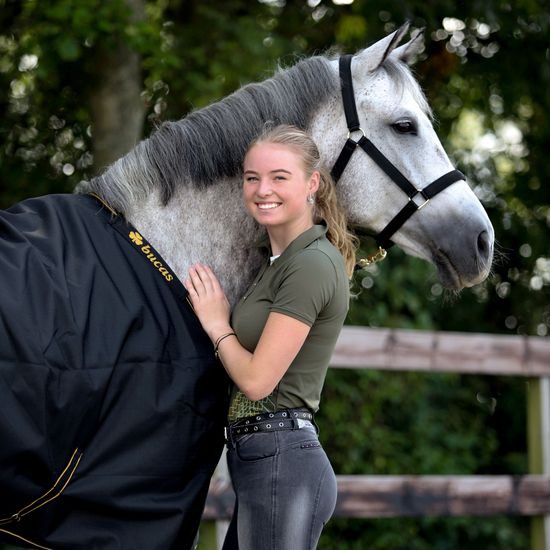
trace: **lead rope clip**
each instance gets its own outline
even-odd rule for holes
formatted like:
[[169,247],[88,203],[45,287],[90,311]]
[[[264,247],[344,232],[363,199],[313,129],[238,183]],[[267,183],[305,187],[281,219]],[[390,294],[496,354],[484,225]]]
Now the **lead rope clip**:
[[387,251],[383,247],[379,246],[378,251],[371,255],[365,258],[363,258],[358,261],[358,266],[363,269],[371,265],[381,261],[387,256]]

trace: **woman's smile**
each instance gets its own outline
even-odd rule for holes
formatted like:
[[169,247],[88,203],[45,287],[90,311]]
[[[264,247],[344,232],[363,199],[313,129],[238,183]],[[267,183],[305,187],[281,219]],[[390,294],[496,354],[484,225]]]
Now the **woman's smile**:
[[259,209],[262,210],[268,210],[273,209],[278,207],[283,203],[273,202],[265,203],[261,203],[257,202],[256,204]]

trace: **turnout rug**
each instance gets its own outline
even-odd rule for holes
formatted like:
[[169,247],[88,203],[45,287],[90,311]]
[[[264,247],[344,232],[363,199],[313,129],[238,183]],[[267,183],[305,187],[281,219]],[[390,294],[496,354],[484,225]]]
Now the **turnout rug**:
[[186,298],[186,289],[142,235],[92,196],[66,194],[28,199],[0,213],[0,541],[21,546],[60,549],[192,549],[212,474],[221,454],[229,382]]

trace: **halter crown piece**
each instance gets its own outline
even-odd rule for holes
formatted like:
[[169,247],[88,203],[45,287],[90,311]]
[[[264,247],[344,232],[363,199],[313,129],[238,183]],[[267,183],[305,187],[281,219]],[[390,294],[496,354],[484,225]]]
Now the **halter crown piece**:
[[[454,183],[465,179],[464,175],[458,170],[453,170],[445,174],[422,189],[416,188],[366,136],[360,125],[356,107],[351,71],[352,54],[339,57],[339,72],[341,84],[341,90],[348,131],[347,139],[331,171],[334,182],[338,181],[351,158],[354,151],[359,147],[385,172],[392,181],[398,185],[409,198],[408,202],[375,238],[379,248],[377,252],[365,259],[360,260],[358,266],[362,268],[385,258],[387,249],[394,245],[390,238],[414,213],[422,208],[436,195]],[[351,138],[352,134],[360,134],[357,141]]]

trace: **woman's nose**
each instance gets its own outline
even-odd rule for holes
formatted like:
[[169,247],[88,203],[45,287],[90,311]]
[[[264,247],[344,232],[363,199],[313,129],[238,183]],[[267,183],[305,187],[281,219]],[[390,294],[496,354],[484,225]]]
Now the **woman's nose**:
[[262,178],[259,183],[257,190],[258,195],[261,196],[268,196],[272,193],[272,189],[271,182],[268,180],[270,179]]

